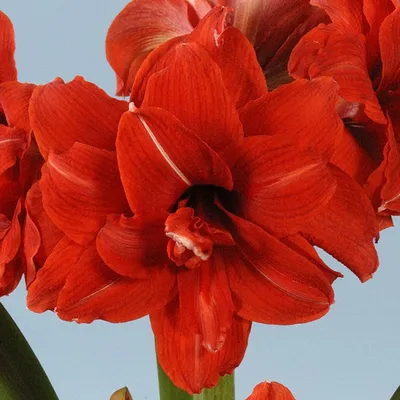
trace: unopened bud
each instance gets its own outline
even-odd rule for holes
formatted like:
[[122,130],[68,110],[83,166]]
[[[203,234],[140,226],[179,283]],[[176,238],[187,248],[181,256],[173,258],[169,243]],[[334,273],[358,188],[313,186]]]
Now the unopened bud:
[[111,396],[110,400],[133,400],[133,399],[127,387],[124,387],[114,392]]

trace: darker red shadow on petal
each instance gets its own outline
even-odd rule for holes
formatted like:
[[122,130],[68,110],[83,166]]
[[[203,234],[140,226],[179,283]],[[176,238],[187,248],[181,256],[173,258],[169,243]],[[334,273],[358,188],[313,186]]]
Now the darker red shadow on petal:
[[179,312],[178,297],[163,309],[150,315],[152,328],[156,338],[157,357],[162,367],[174,384],[189,393],[199,393],[204,387],[208,388],[216,385],[222,375],[232,373],[242,360],[246,349],[251,323],[236,316],[232,319],[232,325],[227,334],[226,341],[220,350],[214,353],[206,350],[201,344],[202,338],[200,334],[196,334],[187,329]]

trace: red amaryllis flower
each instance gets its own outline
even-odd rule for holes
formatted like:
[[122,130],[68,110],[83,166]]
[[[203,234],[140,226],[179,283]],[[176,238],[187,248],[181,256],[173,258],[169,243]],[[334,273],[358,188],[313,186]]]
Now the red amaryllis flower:
[[13,291],[18,284],[22,275],[23,269],[19,255],[21,240],[21,224],[24,214],[24,195],[35,176],[39,153],[35,152],[34,143],[31,144],[29,120],[27,111],[29,98],[34,85],[16,83],[17,73],[14,58],[15,47],[13,26],[10,20],[4,13],[0,12],[0,161],[0,296],[6,295]]
[[[136,75],[142,63],[151,51],[173,38],[177,41],[183,41],[198,23],[201,18],[216,4],[232,7],[235,11],[232,24],[243,32],[250,41],[256,50],[259,62],[268,78],[269,87],[274,88],[290,79],[287,73],[287,62],[291,51],[295,45],[304,34],[319,23],[329,21],[327,14],[319,8],[310,5],[308,0],[275,0],[271,1],[257,0],[136,0],[128,3],[112,23],[107,34],[106,45],[107,59],[117,75],[117,95],[129,95]],[[175,41],[170,41],[167,45],[173,45]]]
[[[268,94],[264,77],[250,42],[235,28],[226,25],[229,10],[217,6],[202,20],[184,42],[166,44],[149,55],[138,72],[130,104],[112,99],[99,89],[79,78],[68,84],[57,81],[34,90],[30,105],[30,118],[40,149],[46,161],[37,189],[42,198],[39,226],[49,218],[63,235],[28,290],[28,306],[35,311],[55,310],[62,319],[83,322],[103,319],[113,322],[127,321],[149,314],[156,339],[158,360],[175,384],[192,393],[217,384],[220,375],[232,372],[243,357],[252,321],[275,324],[291,324],[312,321],[324,315],[333,301],[332,283],[338,275],[322,262],[310,243],[317,243],[345,262],[363,280],[368,279],[378,265],[372,241],[377,234],[374,212],[366,195],[352,179],[327,162],[343,125],[335,111],[338,96],[336,83],[331,78],[294,82]],[[262,122],[268,126],[264,132],[258,132]]]
[[355,1],[349,2],[316,0],[312,3],[324,9],[330,16],[333,22],[328,25],[320,25],[304,36],[292,53],[289,68],[292,75],[298,79],[331,76],[338,82],[343,100],[337,110],[346,123],[347,128],[331,160],[335,164],[354,177],[365,186],[381,219],[381,228],[391,225],[390,215],[400,215],[400,179],[399,147],[400,121],[399,115],[400,105],[400,63],[397,55],[400,50],[400,10],[396,2],[388,0],[376,1]]
[[292,394],[288,388],[281,384],[277,382],[271,382],[265,381],[255,386],[253,393],[245,400],[296,400]]
[[[112,99],[102,90],[82,78],[78,77],[67,85],[59,78],[49,84],[37,87],[34,91],[30,103],[30,118],[41,154],[47,161],[42,170],[43,175],[40,181],[35,183],[29,191],[26,199],[27,217],[24,233],[24,252],[28,268],[34,275],[39,272],[28,293],[28,306],[35,311],[42,311],[55,308],[59,291],[65,286],[66,278],[105,222],[107,213],[123,212],[127,209],[117,170],[115,152],[115,141],[119,119],[128,106],[126,102]],[[81,206],[78,200],[74,202],[73,197],[66,197],[64,192],[59,193],[69,203],[66,220],[76,227],[76,236],[59,221],[53,222],[51,218],[58,203],[53,201],[46,183],[53,177],[61,179],[58,188],[62,191],[74,183],[90,185],[78,194],[83,203],[90,203],[91,207]],[[68,166],[71,154],[80,161],[80,177],[70,173]],[[38,285],[46,284],[42,291]],[[114,285],[117,292],[121,285]],[[33,292],[34,300],[30,299]],[[101,179],[101,184],[96,183]]]

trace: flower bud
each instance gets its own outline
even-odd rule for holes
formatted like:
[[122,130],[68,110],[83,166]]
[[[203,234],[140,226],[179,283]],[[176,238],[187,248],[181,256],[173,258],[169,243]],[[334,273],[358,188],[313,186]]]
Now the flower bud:
[[133,399],[127,387],[124,387],[116,391],[111,395],[110,400],[133,400]]

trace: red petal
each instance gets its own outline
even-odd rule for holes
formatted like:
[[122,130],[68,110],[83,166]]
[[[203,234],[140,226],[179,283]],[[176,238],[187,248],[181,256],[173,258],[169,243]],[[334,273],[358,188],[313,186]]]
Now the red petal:
[[96,244],[97,249],[101,257],[108,267],[112,269],[117,273],[124,276],[134,278],[145,278],[151,276],[153,268],[166,263],[168,259],[166,250],[168,239],[165,234],[164,229],[164,225],[167,214],[160,219],[154,220],[145,217],[136,215],[130,219],[123,216],[110,216],[106,224],[100,231],[97,237]]
[[[268,86],[271,91],[282,85],[290,82],[294,79],[288,73],[287,67],[290,56],[293,49],[304,35],[320,23],[329,23],[330,19],[323,10],[305,3],[303,3],[302,11],[293,18],[288,20],[291,25],[288,26],[289,30],[283,35],[279,35],[279,28],[275,30],[270,30],[270,34],[257,51],[257,57],[268,80]],[[275,21],[282,21],[279,17]],[[286,4],[295,4],[290,1]],[[297,12],[296,8],[293,12]]]
[[[385,105],[386,105],[393,127],[394,132],[400,132],[400,88],[396,91],[392,93],[389,91],[386,93],[389,94],[389,98]],[[387,135],[383,135],[383,145],[385,145],[387,141]]]
[[369,70],[372,71],[375,66],[380,62],[380,56],[379,33],[381,25],[385,19],[394,9],[394,3],[390,0],[364,0],[363,11],[371,30],[366,34],[367,51],[367,55]]
[[347,102],[365,105],[365,113],[373,120],[378,123],[385,123],[386,120],[373,89],[367,68],[365,41],[364,35],[353,33],[343,33],[338,26],[332,24],[327,26],[319,25],[303,37],[293,51],[288,66],[290,74],[296,78],[307,78],[312,79],[322,76],[331,76],[339,84],[340,94]]
[[132,86],[135,76],[142,62],[151,51],[171,38],[189,33],[193,28],[189,21],[187,2],[176,0],[156,0],[150,2],[146,0],[137,0],[126,5],[114,20],[108,31],[106,41],[106,49],[107,59],[117,75],[117,95],[128,95]]
[[17,287],[20,281],[23,271],[20,261],[16,258],[10,262],[5,264],[0,263],[0,296],[4,296],[8,295]]
[[271,46],[276,46],[273,51],[276,51],[287,37],[295,28],[310,12],[311,7],[309,1],[301,0],[276,0],[272,2],[267,2],[263,0],[226,0],[225,3],[229,6],[235,9],[235,13],[234,26],[238,28],[245,34],[252,44],[257,48],[265,42]]
[[29,140],[28,134],[24,131],[19,129],[11,128],[5,126],[0,124],[0,174],[2,174],[16,163],[18,158],[20,158],[28,146]]
[[119,174],[116,159],[115,152],[99,149],[77,142],[69,151],[62,155],[51,155],[42,171],[43,176],[40,182],[40,186],[43,196],[43,204],[44,208],[57,227],[67,234],[69,238],[80,244],[86,244],[94,239],[101,227],[105,224],[107,215],[113,213],[122,213],[128,209]]
[[28,111],[30,98],[36,85],[27,83],[13,82],[6,82],[0,85],[0,104],[6,117],[8,126],[9,126],[24,130],[29,133],[31,130]]
[[198,393],[205,387],[211,387],[217,384],[220,376],[231,373],[240,363],[244,355],[250,330],[250,322],[237,317],[234,318],[225,343],[221,350],[214,353],[207,351],[201,344],[202,338],[200,334],[195,334],[188,330],[181,317],[177,299],[158,312],[151,314],[151,321],[156,340],[157,357],[162,367],[174,384],[191,394]]
[[331,157],[330,162],[338,167],[362,185],[365,183],[368,177],[375,168],[375,163],[366,151],[354,137],[348,129],[344,129],[342,134],[339,140],[337,140],[332,157]]
[[185,127],[172,115],[163,109],[149,108],[125,113],[121,120],[117,142],[117,151],[122,180],[131,208],[135,213],[151,209],[158,211],[168,210],[190,186],[198,184],[208,184],[224,187],[228,189],[232,189],[232,179],[229,168],[219,156],[199,138]]
[[236,108],[242,107],[247,103],[260,97],[267,93],[267,86],[265,77],[259,64],[254,50],[249,41],[236,28],[228,28],[217,39],[217,45],[211,55],[220,68],[226,89],[233,100]]
[[220,1],[218,0],[187,0],[187,1],[195,10],[198,15],[199,19],[204,17],[210,10],[213,7],[217,5]]
[[224,249],[219,261],[229,269],[227,273],[234,296],[239,315],[249,320],[258,322],[283,325],[301,323],[312,321],[321,317],[327,313],[333,301],[333,291],[329,282],[314,262],[296,252],[254,224],[231,214],[229,214],[234,226],[233,233],[237,246],[236,250]]
[[4,214],[0,214],[1,237],[0,246],[0,264],[6,264],[10,262],[15,258],[20,247],[21,239],[21,229],[19,221],[19,216],[21,212],[22,208],[21,200],[18,200],[13,211],[11,221],[8,220]]
[[291,51],[305,33],[321,22],[329,21],[328,17],[324,11],[310,5],[308,0],[276,0],[272,1],[258,0],[226,0],[227,4],[235,9],[234,26],[240,29],[254,45],[260,65],[268,77],[268,85],[271,90],[291,80],[287,71],[287,64]]
[[301,148],[307,149],[312,148],[329,158],[333,151],[338,135],[342,134],[343,125],[335,110],[338,97],[338,86],[332,79],[324,77],[310,81],[302,80],[285,85],[250,103],[239,111],[246,136],[261,135],[283,135],[296,143]]
[[220,351],[221,354],[219,363],[220,375],[232,374],[238,365],[239,366],[242,360],[246,350],[251,327],[251,321],[246,320],[236,315],[235,315],[232,321],[232,325],[223,347]]
[[233,9],[221,6],[216,6],[204,17],[199,22],[193,31],[188,35],[187,40],[195,42],[203,46],[209,51],[213,51],[218,45],[218,39],[221,34],[231,24]]
[[[12,219],[17,205],[20,198],[23,194],[20,185],[18,181],[18,170],[17,166],[9,169],[0,175],[0,214],[3,214],[8,220]],[[0,238],[5,235],[0,234]]]
[[[192,7],[192,11],[189,6],[189,19],[191,22],[194,27],[202,17],[203,18],[210,10],[211,9],[219,3],[219,0],[186,0],[186,2]],[[193,11],[193,13],[190,12]]]
[[265,77],[259,64],[253,47],[243,34],[237,29],[228,27],[232,12],[231,8],[223,7],[214,7],[199,23],[191,34],[187,37],[187,41],[193,41],[205,47],[221,70],[225,86],[231,98],[238,109],[249,101],[257,98],[267,93],[267,87]]
[[322,210],[309,221],[301,230],[305,237],[313,244],[324,249],[354,272],[363,282],[371,278],[378,266],[378,258],[372,241],[378,237],[378,227],[373,208],[369,199],[361,187],[349,176],[337,168],[330,166],[338,182],[337,189],[334,196],[326,208]]
[[173,50],[177,44],[183,43],[187,36],[180,36],[171,39],[161,45],[151,52],[143,62],[138,72],[134,81],[130,98],[137,107],[141,106],[145,95],[145,92],[149,79],[153,74],[163,70],[168,64],[168,57],[163,57],[169,52]]
[[0,239],[3,239],[7,233],[11,225],[11,223],[7,216],[3,214],[0,214]]
[[319,7],[325,10],[334,24],[340,26],[341,30],[356,33],[364,33],[368,32],[368,25],[363,12],[363,0],[311,0],[311,4]]
[[0,296],[4,296],[9,294],[17,287],[22,275],[22,270],[20,261],[17,254],[21,244],[21,229],[19,221],[19,218],[22,208],[20,199],[14,207],[11,222],[5,215],[0,213]]
[[288,142],[286,137],[257,136],[246,138],[244,144],[240,150],[237,160],[232,170],[235,182],[235,188],[241,192],[241,209],[244,216],[271,232],[275,232],[282,236],[298,232],[299,227],[319,212],[331,199],[336,189],[336,183],[324,161],[310,153],[303,152]]
[[207,351],[214,353],[220,350],[226,341],[229,330],[231,327],[233,315],[233,303],[225,266],[218,262],[218,257],[214,254],[209,262],[202,263],[201,267],[192,270],[186,269],[180,270],[178,274],[178,283],[180,307],[179,311],[181,315],[183,325],[194,334],[198,333],[202,335],[202,339],[201,343]]
[[400,214],[400,162],[399,147],[395,138],[395,133],[390,119],[388,117],[387,136],[388,140],[383,151],[383,160],[377,169],[369,176],[366,189],[372,198],[375,206],[382,215],[395,215]]
[[377,217],[379,228],[380,231],[394,226],[393,219],[391,216],[383,216],[377,215]]
[[[236,27],[248,38],[252,45],[256,44],[259,35],[263,35],[264,32],[260,32],[262,26],[265,21],[270,19],[267,16],[270,5],[261,0],[227,0],[226,3],[235,10],[234,17],[234,26]],[[286,14],[282,13],[281,16]]]
[[169,111],[173,114],[185,125],[217,152],[232,143],[238,143],[242,138],[242,128],[234,104],[225,87],[220,68],[211,58],[203,47],[195,43],[184,43],[176,46],[164,57],[168,57],[168,61],[163,61],[166,68],[151,76],[147,85],[143,104],[147,106],[160,107]]
[[313,263],[323,273],[325,277],[329,282],[331,284],[338,278],[344,277],[341,273],[333,270],[324,263],[313,246],[303,237],[299,234],[295,234],[282,239],[282,242]]
[[44,163],[44,160],[40,153],[39,149],[33,136],[30,136],[30,144],[28,148],[24,153],[19,163],[19,181],[25,194],[33,184],[35,182],[40,179],[41,173],[41,168]]
[[17,72],[14,59],[15,45],[14,31],[13,26],[10,20],[7,15],[0,11],[0,58],[1,62],[0,75],[0,83],[7,81],[13,81],[17,79]]
[[290,391],[290,390],[281,384],[277,382],[269,382],[265,381],[255,386],[254,390],[250,396],[245,400],[296,400]]
[[[165,68],[163,57],[178,44],[184,42],[187,38],[188,35],[183,35],[174,37],[163,43],[158,47],[151,51],[143,61],[135,77],[131,94],[131,99],[138,107],[142,104],[148,80],[153,73],[160,71]],[[197,9],[196,14],[190,5],[188,9],[189,13],[189,18],[192,24],[197,24],[199,11],[200,15],[205,9],[201,4],[198,8],[198,1],[202,3],[207,2],[207,0],[187,0],[191,5]],[[139,66],[138,62],[135,68]],[[210,7],[208,7],[207,12],[208,12]],[[124,85],[121,80],[121,85]],[[130,86],[127,89],[129,92]]]
[[110,97],[102,90],[93,84],[86,81],[81,77],[77,77],[72,81],[66,84],[60,80],[56,80],[51,83],[37,87],[34,91],[30,103],[29,111],[32,127],[42,155],[46,158],[50,152],[60,153],[69,149],[75,142],[79,142],[103,149],[114,150],[118,124],[122,113],[128,109],[128,104],[124,101],[120,101]]
[[49,255],[43,267],[38,272],[35,279],[29,287],[27,299],[27,305],[30,310],[39,313],[49,310],[55,311],[56,306],[59,293],[64,286],[67,278],[85,250],[85,247],[79,245],[64,236],[57,244]]
[[96,319],[100,319],[112,322],[125,322],[142,317],[163,307],[176,293],[176,282],[175,273],[168,266],[155,268],[150,279],[135,280],[122,277],[111,270],[103,263],[94,246],[91,246],[85,251],[68,276],[66,283],[58,298],[57,307],[57,312],[60,318],[66,320],[73,320],[80,323],[89,323]]
[[15,207],[11,221],[4,215],[0,213],[0,296],[8,295],[10,293],[17,287],[22,275],[22,269],[17,254],[20,247],[21,239],[21,229],[19,219],[22,207],[21,205],[21,201],[19,200]]
[[43,208],[42,197],[38,182],[36,182],[27,193],[25,204],[26,213],[23,238],[23,253],[25,265],[25,280],[28,287],[35,278],[37,270],[42,267],[56,245],[64,236],[64,235],[54,224]]
[[400,7],[399,7],[385,19],[382,23],[379,35],[379,41],[382,63],[382,78],[379,89],[380,91],[392,88],[397,90],[400,80]]

